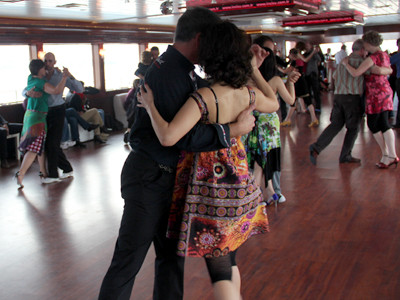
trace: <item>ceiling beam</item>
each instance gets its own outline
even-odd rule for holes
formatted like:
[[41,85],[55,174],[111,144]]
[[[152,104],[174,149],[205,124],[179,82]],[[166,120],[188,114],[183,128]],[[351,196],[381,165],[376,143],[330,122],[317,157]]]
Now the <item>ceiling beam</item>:
[[22,18],[0,17],[0,27],[27,27],[31,28],[35,27],[44,29],[45,28],[52,28],[75,29],[91,29],[129,31],[150,31],[169,32],[173,33],[175,29],[175,26],[149,24],[145,24],[106,22],[84,21],[65,20],[55,19],[44,19],[26,18]]

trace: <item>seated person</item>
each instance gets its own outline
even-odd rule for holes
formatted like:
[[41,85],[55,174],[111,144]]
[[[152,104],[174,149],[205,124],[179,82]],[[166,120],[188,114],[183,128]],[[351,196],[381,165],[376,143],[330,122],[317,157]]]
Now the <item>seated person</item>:
[[159,56],[159,48],[155,46],[153,46],[150,51],[152,56],[152,62],[154,62]]
[[124,103],[124,108],[126,112],[128,124],[128,129],[125,131],[124,136],[124,142],[127,143],[130,131],[131,126],[132,127],[134,119],[134,110],[136,99],[136,95],[139,89],[140,79],[135,79],[133,82],[133,86],[128,93],[128,94]]
[[[10,134],[21,133],[23,127],[23,123],[8,123],[0,114],[0,152],[1,168],[10,168],[10,166],[7,161],[8,157],[8,145],[7,136]],[[16,157],[18,157],[19,153],[15,153]]]
[[142,54],[142,61],[138,64],[138,68],[135,72],[135,75],[141,79],[144,79],[144,76],[148,69],[152,63],[152,53],[149,51],[143,51]]
[[141,79],[135,79],[133,82],[132,88],[129,90],[126,98],[124,103],[123,104],[124,110],[128,113],[132,105],[133,101],[134,98],[139,86],[140,80]]
[[[138,89],[134,87],[140,85],[144,81],[144,77],[153,60],[152,52],[144,51],[142,54],[142,62],[139,63],[138,68],[135,72],[135,75],[141,79],[135,79],[133,84],[133,88],[129,91],[127,97],[124,107],[127,113],[128,129],[125,131],[123,139],[125,143],[128,143],[128,140],[130,132],[130,128],[132,127],[134,120],[134,109],[136,100],[136,96]],[[153,46],[152,50],[156,50]],[[158,56],[154,58],[155,60]]]
[[[71,107],[66,109],[66,114],[65,118],[62,138],[61,143],[61,148],[66,149],[73,146],[77,147],[86,148],[86,145],[81,142],[79,136],[78,123],[84,130],[91,131],[99,127],[99,124],[92,124],[83,119],[78,112],[73,108]],[[69,135],[71,131],[71,136]]]
[[69,92],[66,98],[67,108],[74,108],[80,117],[86,121],[94,125],[98,125],[98,127],[94,129],[94,138],[95,142],[106,143],[108,136],[109,136],[108,131],[104,126],[104,111],[99,109],[93,108],[88,110],[85,105],[86,101],[86,96],[81,93]]

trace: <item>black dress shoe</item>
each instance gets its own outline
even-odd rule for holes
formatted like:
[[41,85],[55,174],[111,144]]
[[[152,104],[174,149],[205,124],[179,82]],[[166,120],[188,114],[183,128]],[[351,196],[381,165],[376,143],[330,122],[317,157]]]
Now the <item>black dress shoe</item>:
[[310,153],[310,157],[309,155],[310,160],[313,165],[316,165],[317,161],[318,153],[313,147],[311,144],[309,147]]
[[360,163],[361,161],[362,160],[354,157],[350,156],[348,157],[344,158],[346,159],[342,159],[338,162],[343,163]]
[[101,132],[103,133],[107,133],[108,134],[112,132],[112,129],[108,128],[104,126],[100,128]]
[[74,146],[74,147],[85,148],[86,148],[86,145],[83,143],[79,141],[74,141],[76,142]]
[[102,139],[99,135],[95,135],[94,138],[94,140],[95,142],[103,144],[107,142],[106,141]]
[[126,131],[124,134],[123,139],[124,143],[127,144],[129,140],[129,137],[130,131]]
[[86,130],[91,131],[99,127],[99,124],[94,124],[90,123],[88,129]]
[[1,168],[3,168],[7,169],[11,168],[11,167],[7,161],[6,160],[2,160],[1,163]]

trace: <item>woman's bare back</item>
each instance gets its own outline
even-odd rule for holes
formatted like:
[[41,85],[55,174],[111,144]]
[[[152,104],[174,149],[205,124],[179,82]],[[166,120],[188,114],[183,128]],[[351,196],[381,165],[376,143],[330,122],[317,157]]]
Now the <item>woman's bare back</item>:
[[206,104],[209,114],[209,118],[210,122],[215,123],[226,124],[235,121],[240,113],[247,108],[250,104],[250,96],[249,89],[246,87],[235,89],[229,86],[223,86],[219,84],[215,84],[211,86],[218,100],[218,121],[217,118],[217,108],[214,93],[208,88],[202,88],[198,90]]

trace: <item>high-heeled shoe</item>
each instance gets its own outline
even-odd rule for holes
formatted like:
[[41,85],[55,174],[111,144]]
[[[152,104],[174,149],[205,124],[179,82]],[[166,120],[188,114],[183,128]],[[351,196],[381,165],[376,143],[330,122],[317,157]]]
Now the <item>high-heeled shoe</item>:
[[383,155],[380,161],[381,162],[379,162],[375,164],[377,166],[375,167],[382,168],[386,168],[384,166],[385,164],[381,161],[385,158],[383,157],[388,157],[388,155]]
[[282,121],[280,125],[283,127],[286,127],[291,126],[291,121],[283,121],[283,123]]
[[315,127],[319,125],[319,121],[317,120],[314,121],[307,125],[309,126],[307,127],[311,127],[309,128],[314,127]]
[[390,157],[389,158],[394,160],[388,164],[388,167],[392,166],[390,165],[395,165],[395,168],[397,168],[397,166],[400,160],[399,157]]
[[276,193],[272,195],[266,202],[267,206],[273,203],[277,204],[278,199],[279,201],[279,197]]
[[40,171],[39,170],[38,175],[40,178],[41,179],[46,178],[47,177],[47,173],[44,173]]
[[18,187],[19,185],[18,189],[22,189],[24,186],[20,180],[19,178],[20,174],[19,170],[18,172],[15,173],[14,177],[17,182]]
[[387,164],[386,164],[382,162],[377,163],[376,166],[380,169],[388,169],[391,165],[395,165],[395,168],[397,168],[397,164],[399,163],[400,159],[397,157],[388,157],[389,159],[393,159],[392,161]]

